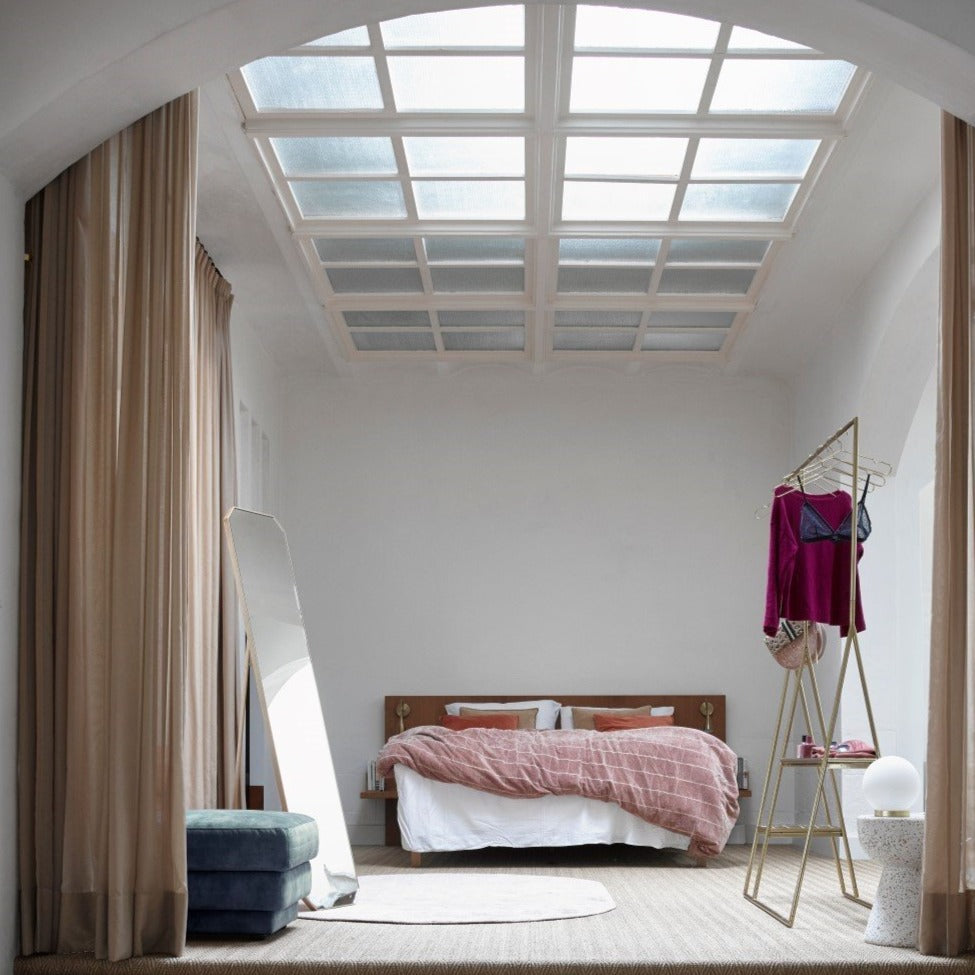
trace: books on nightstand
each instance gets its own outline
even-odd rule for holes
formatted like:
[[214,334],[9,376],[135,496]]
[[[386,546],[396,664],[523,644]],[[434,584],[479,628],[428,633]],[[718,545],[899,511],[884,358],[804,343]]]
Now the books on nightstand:
[[374,759],[367,764],[366,779],[366,789],[369,791],[384,791],[385,787],[385,778],[377,776],[376,768],[377,762]]

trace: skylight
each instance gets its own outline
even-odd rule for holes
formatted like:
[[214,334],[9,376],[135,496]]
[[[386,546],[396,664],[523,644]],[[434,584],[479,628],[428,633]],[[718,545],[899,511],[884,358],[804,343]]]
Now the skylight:
[[868,76],[861,70],[796,43],[743,27],[659,11],[582,5],[502,5],[418,15],[352,28],[247,65],[231,77],[250,134],[271,178],[340,346],[352,361],[384,358],[553,361],[586,358],[644,361],[664,357],[720,362],[747,321],[775,255],[793,234],[802,208],[854,110]]

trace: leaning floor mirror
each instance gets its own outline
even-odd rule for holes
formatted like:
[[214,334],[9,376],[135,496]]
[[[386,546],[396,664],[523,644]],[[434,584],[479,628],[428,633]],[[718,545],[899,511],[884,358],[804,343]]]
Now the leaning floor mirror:
[[247,635],[247,655],[267,726],[272,762],[283,809],[315,817],[319,828],[319,856],[312,862],[313,882],[308,900],[315,909],[353,902],[358,883],[327,736],[322,702],[309,653],[286,534],[274,517],[235,507],[224,518]]

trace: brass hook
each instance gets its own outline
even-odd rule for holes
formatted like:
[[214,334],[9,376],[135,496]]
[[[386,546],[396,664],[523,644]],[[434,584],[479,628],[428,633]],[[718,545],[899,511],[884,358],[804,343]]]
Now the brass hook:
[[712,734],[711,717],[714,712],[714,706],[712,702],[708,701],[701,702],[699,709],[700,713],[704,716],[705,721],[703,730]]
[[411,707],[405,700],[401,700],[397,705],[395,709],[395,713],[399,719],[399,732],[401,733],[405,730],[404,725],[404,720],[411,712]]

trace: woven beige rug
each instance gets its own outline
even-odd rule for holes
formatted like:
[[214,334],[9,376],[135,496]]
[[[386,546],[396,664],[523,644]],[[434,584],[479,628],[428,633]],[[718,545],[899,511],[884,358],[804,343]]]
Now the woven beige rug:
[[[910,973],[961,972],[975,974],[975,957],[952,960],[929,958],[910,950],[867,945],[862,938],[869,911],[840,897],[832,860],[813,860],[808,867],[795,927],[789,930],[742,898],[748,850],[731,846],[705,869],[692,868],[684,855],[635,849],[586,847],[566,850],[500,851],[425,856],[421,871],[506,873],[589,879],[603,883],[618,907],[610,912],[588,917],[525,924],[415,925],[297,922],[264,941],[193,941],[180,959],[140,959],[112,965],[81,957],[35,957],[16,961],[16,975],[358,975],[737,975],[780,972],[795,975],[906,975]],[[786,905],[799,857],[792,849],[772,849],[762,885]],[[393,848],[355,848],[361,874],[411,873],[407,854]],[[871,897],[879,874],[873,865],[864,862],[859,871],[862,892]]]

